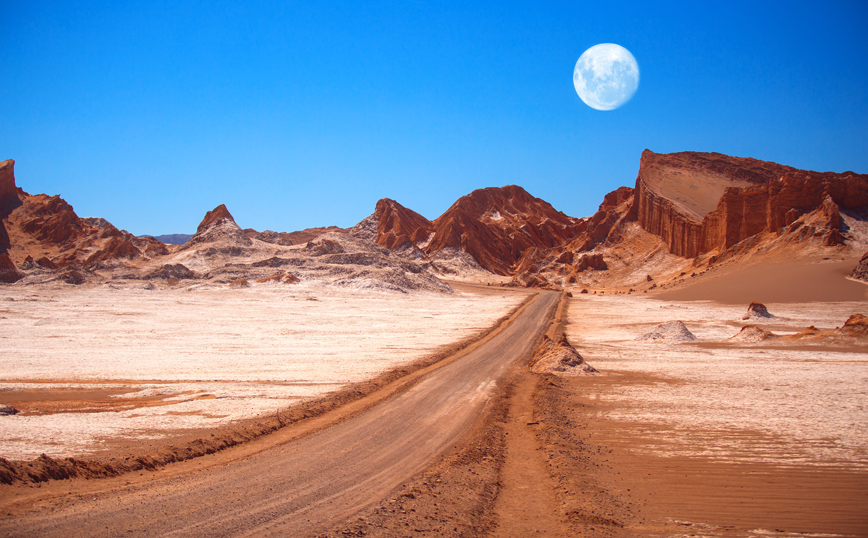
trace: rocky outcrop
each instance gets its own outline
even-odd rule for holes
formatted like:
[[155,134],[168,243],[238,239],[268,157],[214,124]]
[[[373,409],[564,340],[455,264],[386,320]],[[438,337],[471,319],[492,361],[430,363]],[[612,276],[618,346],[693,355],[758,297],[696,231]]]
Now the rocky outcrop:
[[519,186],[510,185],[500,188],[479,189],[459,199],[442,215],[433,222],[434,231],[430,241],[423,250],[429,254],[448,248],[454,248],[468,253],[484,268],[496,274],[509,275],[515,271],[514,267],[528,249],[535,248],[549,249],[565,244],[586,227],[581,219],[570,217],[556,210],[548,203],[532,196]]
[[863,211],[868,204],[868,176],[851,173],[823,173],[800,170],[779,164],[746,158],[729,157],[721,154],[688,152],[663,155],[644,150],[636,185],[635,214],[642,228],[662,238],[668,245],[671,253],[690,258],[715,250],[725,250],[750,237],[763,233],[784,233],[802,217],[810,214],[813,218],[811,235],[826,245],[840,244],[843,240],[840,209]]
[[0,161],[0,219],[4,218],[16,207],[20,204],[17,187],[15,183],[14,172],[14,166],[15,160],[11,160]]
[[226,248],[249,247],[254,243],[236,223],[225,205],[221,204],[207,213],[197,228],[196,234],[180,248],[185,250],[199,247],[205,244],[217,244],[221,247]]
[[16,282],[25,276],[17,270],[17,268],[7,253],[0,253],[0,282],[5,283],[9,283]]
[[862,257],[859,262],[850,275],[852,278],[868,282],[868,251]]
[[743,320],[756,319],[770,319],[775,317],[770,313],[765,305],[761,303],[755,302],[751,302],[748,307],[747,312],[742,318]]
[[568,341],[566,335],[562,335],[560,339],[556,341],[551,339],[547,336],[543,336],[543,341],[534,352],[531,371],[540,374],[551,374],[563,376],[574,376],[598,374],[597,370],[588,364],[573,346]]
[[380,245],[393,249],[409,244],[416,246],[425,246],[433,230],[433,224],[424,217],[393,200],[384,198],[377,202],[373,216],[377,223],[377,232],[375,240]]
[[778,338],[778,335],[754,325],[747,325],[742,328],[741,331],[728,340],[732,342],[745,343],[755,343],[762,342]]
[[164,264],[163,266],[147,274],[144,278],[149,279],[168,279],[172,278],[177,279],[194,279],[198,276],[188,268],[182,264]]

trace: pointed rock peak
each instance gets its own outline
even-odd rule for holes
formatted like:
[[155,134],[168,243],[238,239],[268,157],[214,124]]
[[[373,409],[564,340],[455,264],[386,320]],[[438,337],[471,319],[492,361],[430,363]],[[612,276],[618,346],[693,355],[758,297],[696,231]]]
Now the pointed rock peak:
[[201,233],[213,225],[225,219],[235,223],[234,219],[224,204],[222,204],[207,213],[197,228],[197,233]]
[[383,198],[377,202],[374,214],[372,216],[376,223],[377,230],[374,239],[377,243],[388,248],[397,248],[409,243],[415,245],[426,241],[432,230],[432,223],[421,215],[388,198]]

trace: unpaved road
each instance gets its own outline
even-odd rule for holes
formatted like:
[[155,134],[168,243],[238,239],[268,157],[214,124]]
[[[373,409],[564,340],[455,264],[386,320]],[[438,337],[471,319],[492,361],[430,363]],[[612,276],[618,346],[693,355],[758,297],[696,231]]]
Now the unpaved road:
[[40,503],[30,512],[0,516],[0,535],[53,537],[104,536],[309,536],[328,529],[383,498],[430,463],[476,423],[498,382],[518,359],[528,357],[535,338],[545,326],[559,295],[553,293],[541,293],[521,310],[508,325],[462,357],[426,375],[412,387],[336,425],[297,440],[271,448],[225,465],[163,479]]

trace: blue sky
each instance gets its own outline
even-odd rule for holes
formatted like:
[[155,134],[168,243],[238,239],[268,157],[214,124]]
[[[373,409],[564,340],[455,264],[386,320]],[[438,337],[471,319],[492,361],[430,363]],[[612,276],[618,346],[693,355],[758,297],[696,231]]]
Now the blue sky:
[[[136,234],[192,233],[206,211],[224,202],[242,227],[288,231],[324,225],[350,226],[370,214],[378,198],[390,197],[432,219],[473,189],[517,183],[571,216],[592,215],[606,192],[635,182],[641,152],[710,151],[774,161],[800,168],[868,173],[868,4],[862,1],[677,3],[619,2],[163,2],[0,2],[4,30],[0,35],[0,159],[15,158],[17,184],[31,193],[61,194],[81,216],[101,216]],[[572,69],[583,50],[603,42],[617,43],[632,51],[641,69],[641,85],[632,100],[617,110],[602,113],[585,105],[573,90]]]

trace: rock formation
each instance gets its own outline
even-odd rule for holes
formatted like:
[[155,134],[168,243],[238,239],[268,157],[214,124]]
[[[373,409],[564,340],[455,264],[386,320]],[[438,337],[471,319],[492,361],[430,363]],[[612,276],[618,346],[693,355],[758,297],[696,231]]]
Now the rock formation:
[[413,211],[406,208],[395,201],[387,198],[383,198],[377,202],[374,214],[377,224],[377,232],[375,240],[378,244],[393,249],[410,244],[417,246],[425,247],[433,231],[433,224],[424,217]]
[[[74,267],[96,269],[112,265],[119,261],[127,261],[147,256],[159,256],[167,253],[165,245],[151,238],[136,238],[129,233],[118,229],[102,218],[79,218],[70,204],[57,195],[51,196],[43,194],[31,195],[16,187],[14,176],[14,160],[0,162],[0,253],[4,253],[13,263],[17,262],[25,270],[35,269],[52,270]],[[65,273],[62,279],[76,282],[90,274],[77,271],[70,275]],[[4,271],[6,280],[11,277],[8,269]],[[19,273],[13,279],[25,276]]]
[[17,268],[7,253],[0,253],[0,282],[9,283],[16,282],[25,276],[17,270]]
[[731,342],[748,343],[757,343],[777,338],[778,335],[754,325],[747,325],[741,329],[741,331],[729,339]]
[[868,205],[868,176],[851,173],[822,173],[802,170],[756,159],[729,157],[721,154],[688,152],[662,155],[645,150],[642,155],[636,186],[635,214],[641,226],[664,240],[673,254],[690,258],[715,250],[725,250],[750,237],[763,233],[781,233],[804,216],[812,214],[820,220],[814,223],[810,235],[819,239],[826,245],[842,244],[840,209],[863,211]]
[[562,335],[558,341],[551,340],[548,336],[544,336],[542,342],[534,352],[531,370],[535,373],[547,373],[565,376],[571,376],[595,374],[599,373],[596,369],[586,363],[584,359],[568,341],[566,335]]
[[868,251],[862,257],[859,262],[850,275],[852,278],[868,282]]
[[577,235],[585,226],[582,220],[568,216],[556,210],[548,203],[532,196],[519,186],[510,185],[502,188],[479,189],[459,199],[442,215],[435,220],[433,237],[423,250],[428,254],[448,248],[453,248],[468,253],[484,268],[498,275],[511,275],[514,271],[513,267],[529,248],[553,248],[564,244]]
[[254,243],[237,224],[225,205],[221,204],[207,213],[197,228],[196,234],[186,243],[180,247],[184,250],[195,248],[200,248],[209,243],[218,244],[217,249],[223,251],[230,249],[242,247],[249,247]]
[[495,274],[510,275],[516,272],[515,266],[529,249],[549,249],[565,244],[585,228],[582,220],[564,215],[546,202],[534,197],[518,186],[510,185],[499,188],[494,187],[476,190],[458,200],[445,212],[433,222],[389,199],[379,200],[374,213],[356,226],[353,233],[362,234],[376,226],[373,238],[379,244],[393,249],[412,245],[431,258],[444,251],[465,252],[482,267]]
[[753,302],[748,306],[747,312],[742,318],[743,320],[754,319],[768,319],[776,317],[769,313],[766,306],[761,303]]

